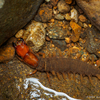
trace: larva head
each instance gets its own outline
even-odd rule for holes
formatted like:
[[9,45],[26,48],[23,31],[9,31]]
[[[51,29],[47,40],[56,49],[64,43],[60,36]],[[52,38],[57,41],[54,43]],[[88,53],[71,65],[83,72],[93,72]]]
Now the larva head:
[[24,61],[25,62],[30,65],[31,65],[32,68],[34,68],[38,67],[38,59],[33,53],[29,51],[25,56],[23,59]]
[[14,42],[13,45],[15,47],[16,51],[17,54],[23,58],[29,50],[29,48],[25,43],[23,39],[19,39],[21,40],[17,41],[16,45]]

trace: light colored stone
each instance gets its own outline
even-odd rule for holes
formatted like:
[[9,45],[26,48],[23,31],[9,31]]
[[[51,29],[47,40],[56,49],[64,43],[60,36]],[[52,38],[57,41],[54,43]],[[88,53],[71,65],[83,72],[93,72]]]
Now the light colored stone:
[[64,19],[64,16],[61,14],[57,14],[56,16],[55,14],[55,19],[62,20]]
[[23,34],[25,30],[22,29],[18,31],[15,36],[17,38],[22,38]]
[[25,32],[24,33],[23,38],[27,44],[31,47],[32,50],[36,52],[40,49],[41,49],[41,48],[43,45],[45,41],[45,36],[46,32],[42,23],[34,21],[32,21],[32,23],[27,27]]
[[2,8],[5,2],[5,0],[0,0],[0,8]]
[[50,0],[45,0],[46,2],[50,2]]
[[71,20],[71,17],[68,12],[66,15],[65,13],[65,19],[67,20]]
[[57,7],[58,7],[59,12],[64,13],[68,13],[70,10],[70,6],[67,4],[66,3],[64,0],[60,0],[58,3]]
[[76,9],[74,7],[71,11],[71,19],[73,19],[77,24],[78,20],[78,13]]

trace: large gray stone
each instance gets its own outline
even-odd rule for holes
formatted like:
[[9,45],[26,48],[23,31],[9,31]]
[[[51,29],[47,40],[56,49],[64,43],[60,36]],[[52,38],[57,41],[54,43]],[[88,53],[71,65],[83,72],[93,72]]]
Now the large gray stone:
[[28,22],[32,19],[36,12],[39,6],[42,2],[44,0],[0,0],[0,45],[2,45],[5,41],[16,33],[20,28],[24,27],[27,23]]
[[76,1],[78,5],[85,13],[92,23],[94,25],[100,30],[100,0],[76,0]]

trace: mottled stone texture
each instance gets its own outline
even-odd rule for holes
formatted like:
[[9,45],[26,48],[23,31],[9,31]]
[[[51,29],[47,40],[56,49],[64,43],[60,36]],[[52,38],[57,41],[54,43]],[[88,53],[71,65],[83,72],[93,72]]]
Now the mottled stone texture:
[[100,0],[76,0],[76,1],[80,8],[84,11],[87,16],[91,21],[93,25],[95,25],[100,31]]
[[5,2],[2,8],[0,8],[0,44],[1,46],[3,42],[4,43],[7,39],[13,35],[21,28],[26,25],[29,20],[32,19],[36,12],[39,6],[43,0],[5,0]]

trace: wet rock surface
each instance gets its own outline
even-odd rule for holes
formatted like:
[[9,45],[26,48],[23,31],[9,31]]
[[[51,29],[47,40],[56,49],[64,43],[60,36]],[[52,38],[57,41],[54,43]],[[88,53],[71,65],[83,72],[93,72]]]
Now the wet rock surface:
[[[99,47],[100,47],[100,40],[98,39],[99,38],[99,36],[97,37],[97,34],[100,34],[100,32],[98,33],[94,28],[89,28],[86,31],[87,32],[87,40],[86,40],[86,43],[85,46],[89,53],[90,52],[90,53],[95,53],[98,57],[100,57],[100,52],[99,52],[100,51],[100,48]],[[97,34],[96,33],[97,33]]]
[[25,26],[28,22],[29,21],[32,19],[36,12],[39,6],[43,0],[28,0],[30,1],[24,0],[25,1],[21,0],[12,0],[14,1],[10,0],[2,0],[5,1],[2,7],[0,7],[0,45],[6,41],[6,40],[12,36],[21,28]]
[[67,32],[68,28],[67,30],[68,25],[66,21],[64,22],[59,21],[55,20],[53,21],[55,22],[48,23],[48,27],[46,28],[47,34],[50,38],[57,39],[64,39],[67,35],[67,34],[68,30]]
[[[30,67],[23,63],[18,60],[19,59],[14,58],[13,60],[6,64],[0,64],[0,82],[1,82],[0,89],[0,94],[2,98],[2,100],[21,100],[23,99],[30,98],[29,95],[29,91],[23,88],[24,81],[22,80],[26,78],[26,74],[30,73],[33,70]],[[96,78],[94,78],[93,76],[92,81],[94,85],[94,86],[91,85],[87,77],[84,77],[83,82],[82,84],[80,81],[80,76],[78,75],[76,75],[76,82],[74,82],[72,73],[71,76],[71,80],[69,80],[67,74],[66,77],[66,82],[62,77],[62,75],[60,75],[61,80],[57,80],[59,79],[57,77],[53,77],[50,73],[51,87],[46,76],[46,73],[44,72],[37,72],[37,73],[29,77],[33,77],[38,78],[41,83],[45,86],[53,89],[57,91],[66,93],[72,97],[74,98],[78,98],[84,100],[89,100],[89,96],[91,95],[95,96],[95,98],[99,96],[100,90],[100,81]],[[48,98],[49,99],[50,97],[43,94],[43,89],[41,93],[42,94],[38,94],[42,96],[38,98],[43,98],[42,97],[46,99]],[[58,98],[56,97],[52,97],[51,96],[51,100],[58,100]],[[19,91],[17,86],[21,86],[21,94],[20,91]],[[38,99],[37,98],[33,98],[36,99]]]
[[52,40],[52,43],[57,47],[61,49],[61,51],[64,51],[65,50],[67,46],[65,40]]
[[[41,6],[37,15],[41,16],[42,20],[37,20],[40,22],[33,21],[30,23],[25,27],[16,33],[15,37],[18,38],[23,38],[26,44],[31,48],[35,45],[36,47],[40,46],[39,50],[37,53],[33,53],[35,54],[40,53],[41,58],[42,56],[43,58],[45,53],[45,57],[51,57],[53,58],[55,56],[59,58],[62,57],[66,58],[70,57],[73,59],[68,65],[72,68],[75,63],[75,62],[72,63],[73,60],[79,59],[83,61],[82,65],[80,65],[77,61],[77,65],[79,65],[79,69],[82,67],[84,72],[84,68],[86,68],[88,72],[89,71],[87,68],[88,65],[87,66],[83,66],[85,62],[88,64],[90,64],[95,66],[93,67],[98,69],[96,70],[100,70],[100,60],[99,56],[100,52],[99,46],[100,42],[100,31],[93,27],[89,20],[83,11],[79,8],[75,2],[76,1],[69,0],[65,0],[64,4],[62,8],[67,4],[70,8],[69,12],[66,12],[66,11],[62,13],[58,8],[58,3],[64,1],[62,0],[45,0]],[[81,75],[78,74],[73,72],[69,74],[65,73],[64,80],[61,73],[55,73],[58,75],[52,76],[54,75],[50,73],[49,72],[51,85],[50,84],[47,78],[46,72],[39,72],[39,71],[35,74],[28,76],[26,75],[28,74],[35,70],[35,69],[30,68],[30,66],[22,62],[15,57],[13,59],[8,62],[4,63],[0,63],[0,94],[1,98],[0,99],[9,100],[23,100],[27,99],[28,100],[36,100],[40,99],[49,100],[63,100],[64,97],[55,96],[52,92],[52,95],[54,96],[50,96],[51,92],[50,93],[46,91],[41,88],[39,86],[37,90],[36,85],[38,84],[29,84],[27,88],[24,86],[26,77],[32,78],[33,77],[38,78],[41,83],[46,87],[52,88],[53,89],[59,92],[63,92],[74,98],[85,100],[92,100],[90,99],[99,100],[100,98],[100,80],[98,79],[100,76],[95,77],[91,77],[83,75],[83,80],[81,76]],[[5,58],[9,58],[9,54],[10,55],[14,54],[9,51]],[[59,69],[63,67],[67,68],[68,66],[60,66],[59,65]],[[54,65],[58,68],[56,64],[57,63],[54,59]],[[11,40],[8,44],[12,44]],[[58,59],[58,63],[62,62]],[[47,64],[45,61],[45,66],[46,68]],[[37,97],[34,93],[33,92],[37,93]],[[43,8],[42,12],[41,13],[41,8]],[[60,17],[56,15],[63,15],[61,16]],[[65,18],[63,19],[62,16],[64,16]],[[50,11],[53,13],[48,13]],[[33,97],[30,96],[33,94]],[[3,61],[5,61],[4,58]],[[34,32],[34,37],[33,35]],[[35,44],[33,45],[30,44]],[[6,51],[8,50],[7,48]]]

